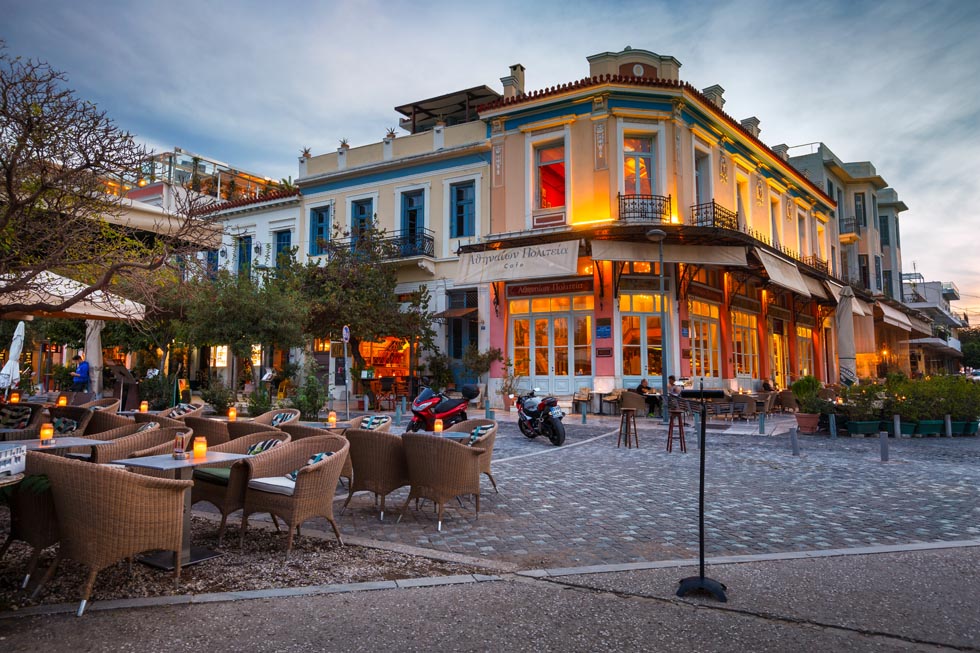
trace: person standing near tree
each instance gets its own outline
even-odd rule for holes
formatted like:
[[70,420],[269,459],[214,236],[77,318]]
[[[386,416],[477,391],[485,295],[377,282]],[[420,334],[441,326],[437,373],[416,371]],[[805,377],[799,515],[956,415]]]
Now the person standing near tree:
[[72,359],[76,364],[76,370],[71,372],[73,383],[71,387],[71,391],[76,392],[87,392],[89,384],[89,364],[79,355],[75,355]]

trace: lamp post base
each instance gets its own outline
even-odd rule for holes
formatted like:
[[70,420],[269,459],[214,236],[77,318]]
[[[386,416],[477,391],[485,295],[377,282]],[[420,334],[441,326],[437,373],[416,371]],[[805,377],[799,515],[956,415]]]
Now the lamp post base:
[[679,581],[679,587],[676,593],[677,597],[683,597],[690,593],[695,592],[706,593],[712,596],[717,600],[721,602],[727,602],[727,597],[725,591],[727,588],[724,584],[709,578],[702,576],[692,576]]

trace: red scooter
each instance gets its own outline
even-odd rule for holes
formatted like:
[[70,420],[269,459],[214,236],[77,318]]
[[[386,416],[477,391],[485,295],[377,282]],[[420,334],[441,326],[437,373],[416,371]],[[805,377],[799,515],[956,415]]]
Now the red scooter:
[[433,431],[436,419],[441,419],[444,428],[463,421],[467,419],[466,410],[467,404],[479,395],[479,390],[476,386],[466,385],[461,388],[462,399],[451,399],[443,393],[438,393],[427,387],[423,387],[421,392],[412,403],[411,409],[413,413],[413,417],[407,427],[406,432]]

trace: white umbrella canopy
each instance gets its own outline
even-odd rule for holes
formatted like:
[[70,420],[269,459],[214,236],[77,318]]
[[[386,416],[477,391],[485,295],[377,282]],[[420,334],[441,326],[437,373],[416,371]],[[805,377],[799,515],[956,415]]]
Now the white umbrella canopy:
[[[37,312],[37,316],[105,320],[143,320],[146,308],[141,304],[106,291],[96,291],[90,295],[62,311],[56,312]],[[75,280],[47,271],[38,274],[31,287],[21,292],[0,295],[0,312],[2,312],[2,304],[36,304],[40,303],[58,304],[84,290],[87,286]]]
[[105,325],[104,320],[94,320],[88,319],[86,323],[85,358],[89,365],[90,391],[101,397],[102,390],[102,377],[103,363],[101,333]]
[[854,333],[853,310],[854,293],[849,286],[844,286],[840,293],[840,297],[835,315],[838,344],[839,373],[841,384],[849,386],[857,382],[856,363],[856,349]]
[[20,380],[20,365],[19,361],[23,348],[23,344],[25,336],[25,325],[22,320],[16,327],[9,350],[9,356],[7,362],[0,371],[0,388],[4,388],[8,390],[18,385]]

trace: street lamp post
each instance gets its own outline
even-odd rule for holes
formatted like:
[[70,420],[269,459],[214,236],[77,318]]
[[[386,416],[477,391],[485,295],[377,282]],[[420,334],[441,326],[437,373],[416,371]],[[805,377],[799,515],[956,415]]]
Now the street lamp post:
[[659,278],[660,294],[659,303],[660,313],[662,349],[661,371],[662,389],[662,403],[661,410],[663,423],[668,423],[668,364],[669,356],[668,352],[669,334],[666,311],[666,300],[663,245],[666,233],[663,229],[655,228],[647,231],[645,235],[648,241],[657,243],[659,251]]

